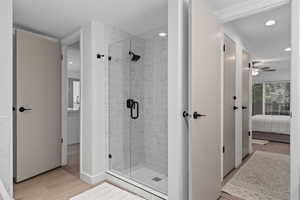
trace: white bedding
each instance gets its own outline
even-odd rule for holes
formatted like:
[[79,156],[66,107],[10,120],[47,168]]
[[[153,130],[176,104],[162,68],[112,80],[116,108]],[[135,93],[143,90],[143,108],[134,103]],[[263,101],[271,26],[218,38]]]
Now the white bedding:
[[264,115],[254,115],[256,116],[252,116],[252,130],[255,131],[261,132],[276,133],[290,135],[290,116]]

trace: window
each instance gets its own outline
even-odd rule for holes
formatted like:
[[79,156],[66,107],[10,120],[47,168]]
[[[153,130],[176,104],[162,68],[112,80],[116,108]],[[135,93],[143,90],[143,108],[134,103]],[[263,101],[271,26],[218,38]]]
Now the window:
[[273,82],[267,82],[255,84],[253,86],[253,115],[261,114],[270,115],[289,115],[290,113],[290,82],[288,81],[275,81]]
[[252,95],[253,93],[252,99],[253,103],[252,110],[253,115],[263,114],[263,84],[261,83],[257,83],[259,84],[254,84],[253,86],[253,90]]
[[69,78],[69,82],[68,99],[69,97],[68,101],[69,109],[75,110],[79,110],[80,108],[80,81],[79,79]]
[[290,113],[290,82],[286,82],[282,81],[283,82],[266,82],[265,85],[265,96],[264,94],[265,102],[265,114],[268,115],[289,115]]

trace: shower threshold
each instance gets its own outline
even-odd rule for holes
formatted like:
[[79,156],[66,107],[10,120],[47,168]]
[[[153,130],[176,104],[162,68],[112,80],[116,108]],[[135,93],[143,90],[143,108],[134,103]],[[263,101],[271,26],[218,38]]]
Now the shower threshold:
[[108,180],[109,181],[118,186],[145,198],[145,199],[158,200],[167,200],[168,198],[168,196],[149,187],[139,183],[133,180],[122,176],[116,173],[111,171],[110,171],[105,172],[109,175]]

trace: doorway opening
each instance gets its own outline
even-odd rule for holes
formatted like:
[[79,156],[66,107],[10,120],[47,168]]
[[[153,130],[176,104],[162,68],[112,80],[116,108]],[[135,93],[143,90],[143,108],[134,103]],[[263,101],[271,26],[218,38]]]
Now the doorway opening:
[[[234,62],[229,63],[230,57],[226,57],[229,47],[224,50],[224,75],[229,66],[235,68],[237,72],[232,72],[232,77],[235,77],[235,91],[234,100],[230,100],[232,104],[235,114],[231,118],[235,134],[229,139],[230,134],[226,133],[229,130],[224,128],[223,133],[225,149],[223,153],[223,165],[224,186],[222,190],[224,196],[234,197],[240,199],[251,199],[251,196],[256,196],[262,199],[270,198],[275,199],[290,199],[290,128],[291,114],[290,105],[291,93],[290,89],[291,71],[291,13],[290,5],[287,4],[282,6],[253,15],[232,21],[224,24],[225,32],[233,41],[231,46],[235,49],[234,56]],[[230,152],[225,150],[234,148],[225,146],[234,144],[235,151]],[[226,76],[224,76],[224,93],[227,88],[225,83]],[[224,123],[228,123],[228,119],[224,114]],[[229,152],[234,159],[229,160]],[[228,96],[224,95],[224,101],[227,100]],[[225,128],[229,124],[224,124]]]
[[81,68],[80,70],[81,62],[80,45],[80,41],[76,41],[76,42],[72,44],[67,46],[66,51],[66,59],[65,63],[67,67],[67,75],[64,81],[67,85],[67,90],[65,96],[67,99],[67,137],[63,138],[67,141],[62,142],[67,145],[66,152],[66,164],[64,167],[67,171],[76,176],[80,178],[80,120],[81,90],[80,82],[81,74]]

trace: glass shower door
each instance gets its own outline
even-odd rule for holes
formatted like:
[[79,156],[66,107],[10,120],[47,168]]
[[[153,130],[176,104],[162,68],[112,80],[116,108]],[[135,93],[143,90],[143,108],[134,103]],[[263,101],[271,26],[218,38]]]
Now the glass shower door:
[[131,120],[131,178],[135,181],[163,194],[167,194],[168,182],[168,134],[167,123],[168,119],[167,100],[168,100],[167,91],[167,61],[168,57],[167,50],[167,38],[161,38],[154,32],[146,33],[146,36],[136,37],[131,40],[131,51],[138,55],[140,59],[131,61],[130,70],[130,74],[131,84],[130,88],[132,97],[138,101],[140,105],[139,113],[139,118],[135,120]]
[[128,54],[128,50],[130,49],[130,40],[127,40],[116,43],[109,45],[109,51],[108,78],[108,89],[107,87],[108,95],[108,119],[109,117],[108,123],[109,131],[108,129],[109,155],[109,167],[110,171],[118,174],[127,178],[131,177],[130,176],[131,163],[130,162],[131,158],[130,135],[130,119],[128,116],[128,111],[127,104],[126,100],[130,98],[130,66]]
[[162,193],[167,194],[168,178],[168,159],[167,100],[167,38],[157,38],[145,39],[135,37],[128,40],[122,41],[109,46],[108,87],[109,123],[109,163],[110,171]]

